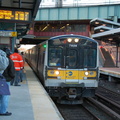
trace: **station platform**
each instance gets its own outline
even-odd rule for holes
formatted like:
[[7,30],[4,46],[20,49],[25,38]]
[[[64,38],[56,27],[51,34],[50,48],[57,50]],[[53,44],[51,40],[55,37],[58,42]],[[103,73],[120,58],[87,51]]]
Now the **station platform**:
[[64,120],[63,118],[59,112],[57,108],[51,99],[48,95],[46,91],[45,91],[43,87],[38,80],[38,79],[30,67],[26,64],[25,65],[25,70],[24,77],[25,79],[19,84],[22,86],[10,86],[10,90],[11,92],[9,104],[8,108],[8,112],[10,112],[13,114],[10,116],[0,116],[0,120]]
[[109,68],[103,67],[98,69],[100,70],[100,74],[107,75],[109,76],[109,81],[111,81],[112,77],[120,78],[120,68],[114,67],[115,68],[107,67]]

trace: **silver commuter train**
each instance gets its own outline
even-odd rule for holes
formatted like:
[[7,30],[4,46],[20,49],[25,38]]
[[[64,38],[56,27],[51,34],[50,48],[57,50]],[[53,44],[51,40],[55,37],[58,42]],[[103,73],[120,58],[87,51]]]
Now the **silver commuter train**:
[[62,35],[53,37],[41,43],[26,51],[25,56],[26,60],[40,79],[41,82],[47,91],[49,95],[53,98],[56,98],[59,103],[64,104],[79,104],[83,103],[83,98],[86,97],[92,97],[95,95],[95,91],[98,86],[99,73],[99,66],[98,62],[99,58],[98,42],[88,37],[77,35],[69,34],[71,35]]

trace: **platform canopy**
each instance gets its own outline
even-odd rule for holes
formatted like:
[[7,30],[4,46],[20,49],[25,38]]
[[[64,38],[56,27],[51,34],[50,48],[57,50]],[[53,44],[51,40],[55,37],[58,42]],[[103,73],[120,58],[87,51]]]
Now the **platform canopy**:
[[95,27],[94,28],[94,34],[92,34],[92,38],[98,40],[104,41],[106,42],[110,42],[112,44],[119,45],[120,47],[120,23],[117,23],[109,20],[105,20],[100,18],[96,18],[90,21],[91,26]]
[[109,25],[113,26],[120,27],[120,23],[114,22],[113,21],[100,18],[94,18],[96,19],[92,19],[90,22],[90,24],[96,27],[97,26],[104,25],[108,25],[111,26]]
[[13,29],[17,31],[17,34],[18,38],[19,38],[25,35],[32,25],[37,13],[37,11],[38,11],[41,0],[0,0],[0,30],[9,30]]
[[113,43],[113,44],[117,43],[115,44],[120,44],[120,28],[115,28],[117,29],[111,29],[113,30],[106,31],[102,33],[93,34],[92,37],[93,38],[99,40],[101,40]]

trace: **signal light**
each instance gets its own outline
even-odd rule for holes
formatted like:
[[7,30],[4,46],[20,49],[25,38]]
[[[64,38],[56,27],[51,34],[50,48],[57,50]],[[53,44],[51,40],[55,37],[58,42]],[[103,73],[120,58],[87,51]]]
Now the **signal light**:
[[46,44],[44,44],[43,47],[46,48]]

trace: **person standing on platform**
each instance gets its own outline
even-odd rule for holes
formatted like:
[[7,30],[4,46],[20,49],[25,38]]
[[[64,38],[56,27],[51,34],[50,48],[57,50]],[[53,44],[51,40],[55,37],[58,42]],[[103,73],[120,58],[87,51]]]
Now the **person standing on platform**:
[[15,48],[14,53],[10,55],[10,59],[13,60],[15,69],[15,79],[11,81],[11,85],[15,84],[13,85],[16,86],[21,86],[17,83],[19,83],[20,77],[20,72],[22,68],[23,70],[23,59],[21,55],[20,55],[18,50],[19,49]]
[[[15,70],[13,61],[8,57],[10,56],[11,52],[8,48],[5,48],[2,50],[6,53],[9,60],[9,64],[7,68],[4,70],[3,75],[5,78],[8,85],[9,87],[10,85],[10,81],[14,79],[15,75]],[[9,112],[7,112],[7,111],[9,100],[10,95],[3,95],[3,101],[1,107],[1,113],[3,114],[0,114],[1,115],[8,115],[6,116],[13,114]]]
[[4,51],[0,49],[0,73],[2,74],[9,64],[9,61],[7,57],[5,52]]
[[[9,63],[9,59],[7,57],[5,52],[1,50],[0,51],[0,73],[3,74],[4,70],[8,67]],[[6,103],[5,99],[6,101],[5,95],[0,95],[0,117],[2,114],[2,116],[4,115],[7,116],[12,114],[8,112],[4,109],[5,101]]]

